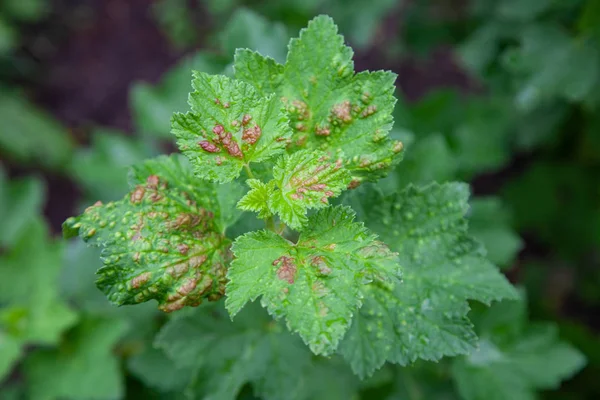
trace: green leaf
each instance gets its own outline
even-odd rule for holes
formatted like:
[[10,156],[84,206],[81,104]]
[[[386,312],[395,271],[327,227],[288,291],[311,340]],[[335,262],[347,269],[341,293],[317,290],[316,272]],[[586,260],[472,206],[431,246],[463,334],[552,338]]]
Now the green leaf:
[[69,168],[71,174],[85,189],[89,197],[107,201],[119,198],[127,189],[127,170],[131,165],[142,161],[155,152],[146,141],[138,140],[125,136],[122,132],[105,129],[98,129],[93,132],[91,147],[87,148],[81,148],[77,150]]
[[164,33],[170,40],[174,46],[179,49],[184,49],[194,44],[199,33],[196,29],[194,16],[187,0],[158,0],[152,4],[151,11],[158,24]]
[[207,399],[235,399],[244,384],[248,382],[252,383],[255,395],[267,400],[305,398],[302,394],[308,388],[305,386],[311,355],[297,338],[292,337],[284,328],[276,324],[257,306],[247,307],[232,324],[222,307],[203,307],[175,318],[165,325],[156,337],[155,345],[164,350],[167,355],[181,368],[187,369],[194,368],[197,372],[186,391],[189,397]]
[[511,226],[511,216],[509,211],[499,198],[493,197],[485,197],[483,198],[476,198],[471,201],[471,209],[469,218],[470,232],[475,238],[482,242],[486,249],[488,259],[494,263],[502,267],[506,267],[510,265],[523,245],[522,240]]
[[123,200],[106,204],[98,203],[88,208],[81,216],[68,219],[63,226],[65,236],[70,237],[78,234],[85,240],[96,246],[103,246],[102,255],[104,266],[98,272],[97,286],[105,293],[111,302],[119,305],[134,304],[156,299],[161,310],[168,312],[187,306],[196,306],[205,298],[216,300],[224,294],[225,272],[230,258],[229,241],[224,235],[225,230],[238,214],[231,211],[238,198],[231,198],[237,190],[231,190],[231,185],[215,185],[197,178],[192,174],[191,167],[182,156],[158,157],[132,169],[131,178],[132,191]]
[[259,14],[251,10],[244,8],[238,8],[233,14],[222,31],[218,35],[218,39],[220,46],[224,54],[233,54],[239,48],[246,48],[253,49],[280,62],[285,61],[287,45],[289,39],[289,35],[284,24],[271,22]]
[[73,147],[68,131],[50,116],[35,107],[18,94],[3,88],[0,92],[0,118],[3,122],[0,132],[0,152],[4,153],[17,161],[32,164],[40,164],[45,167],[56,168],[61,168],[67,163],[71,155]]
[[185,368],[180,368],[160,350],[152,348],[145,348],[143,351],[129,358],[127,365],[130,372],[148,386],[163,391],[182,391],[192,377],[192,370]]
[[569,378],[585,366],[586,360],[582,353],[567,343],[560,340],[558,336],[556,326],[552,324],[526,324],[522,301],[499,304],[482,313],[479,317],[478,332],[481,338],[479,348],[468,356],[453,361],[452,375],[462,397],[466,400],[499,400],[504,399],[527,400],[536,398],[535,390],[556,389],[561,381]]
[[0,334],[8,342],[1,344],[2,351],[14,354],[16,350],[15,346],[20,347],[27,344],[51,345],[58,342],[63,331],[75,323],[77,316],[60,298],[57,291],[59,274],[62,266],[63,248],[62,244],[49,240],[47,230],[41,221],[36,220],[27,226],[27,234],[21,236],[13,248],[0,259],[0,306]]
[[[521,35],[521,46],[519,54],[529,76],[525,84],[521,85],[521,89],[515,99],[517,106],[526,111],[532,110],[545,100],[560,97],[570,101],[580,101],[590,94],[600,78],[600,54],[592,44],[584,40],[577,41],[573,39],[557,26],[549,24],[531,24]],[[577,68],[572,67],[577,64]]]
[[399,187],[404,189],[408,184],[419,185],[423,185],[434,181],[441,183],[454,179],[456,174],[457,164],[456,158],[450,149],[446,140],[441,134],[432,134],[416,141],[414,144],[407,146],[409,150],[404,160],[396,169],[397,178],[400,182]]
[[256,179],[248,179],[246,182],[251,189],[237,204],[238,209],[257,212],[259,218],[267,218],[273,215],[269,208],[268,203],[273,194],[275,181],[271,181],[268,185]]
[[[365,49],[371,44],[381,26],[386,15],[391,12],[397,4],[394,0],[376,0],[368,2],[360,0],[351,0],[349,1],[328,1],[326,6],[327,14],[331,15],[336,22],[340,25],[340,29],[345,33],[351,43],[358,48]],[[315,7],[315,11],[319,8]],[[313,10],[312,14],[316,13]]]
[[14,19],[26,22],[34,22],[42,18],[49,9],[49,4],[43,0],[4,0],[2,3],[2,11]]
[[400,193],[384,197],[373,190],[370,197],[363,193],[361,200],[365,205],[363,219],[393,250],[398,252],[403,275],[402,283],[394,286],[382,284],[372,285],[363,288],[364,302],[340,348],[341,353],[359,376],[369,376],[387,361],[407,365],[418,359],[437,360],[441,357],[466,353],[474,348],[476,337],[466,316],[469,310],[466,300],[473,299],[484,303],[516,296],[514,289],[492,264],[484,258],[484,252],[480,245],[467,235],[467,222],[464,217],[468,207],[469,186],[459,183],[434,184],[420,188],[410,186]]
[[20,357],[22,352],[23,342],[1,329],[0,330],[0,381],[3,381],[5,377],[9,374],[13,366]]
[[43,400],[56,400],[66,398],[80,398],[108,399],[122,398],[124,390],[123,379],[118,360],[112,353],[112,348],[124,332],[126,327],[120,320],[100,319],[87,318],[74,329],[58,349],[40,349],[33,352],[25,361],[24,369],[28,384],[28,398]]
[[154,85],[140,82],[135,83],[130,93],[130,104],[134,118],[136,129],[144,134],[155,136],[161,138],[172,139],[170,119],[174,111],[183,112],[188,109],[187,99],[190,83],[190,70],[195,70],[213,74],[220,73],[224,70],[226,63],[222,58],[208,54],[199,52],[183,59],[176,66],[167,71],[158,84]]
[[326,208],[309,217],[308,229],[302,232],[296,245],[270,231],[251,232],[236,239],[232,249],[235,257],[228,271],[228,277],[226,306],[231,315],[235,316],[247,302],[262,296],[261,304],[276,318],[285,318],[289,330],[299,333],[315,354],[329,354],[333,352],[349,327],[353,315],[361,304],[361,288],[374,279],[387,280],[398,273],[397,257],[392,252],[361,224],[354,222],[354,213],[350,208],[338,206]]
[[219,182],[228,182],[238,177],[242,168],[252,162],[266,161],[274,156],[283,152],[291,133],[284,110],[274,96],[264,98],[260,97],[254,88],[247,83],[222,76],[212,76],[198,72],[194,72],[193,86],[194,90],[190,95],[191,112],[185,114],[175,113],[172,120],[172,131],[177,138],[177,145],[191,161],[195,172],[201,178]]
[[278,159],[273,169],[273,180],[278,188],[269,195],[268,204],[270,210],[278,214],[283,222],[293,229],[300,229],[307,221],[306,213],[309,208],[320,209],[329,205],[329,198],[337,197],[347,187],[351,180],[350,174],[342,165],[340,158],[334,162],[328,158],[327,154],[316,151],[300,151],[290,156],[286,155]]
[[4,55],[4,53],[7,53],[13,49],[16,45],[18,41],[18,33],[16,28],[8,21],[4,18],[0,17],[0,55]]
[[22,236],[25,230],[37,215],[41,213],[41,207],[44,200],[44,188],[42,182],[38,179],[34,178],[30,178],[7,180],[4,170],[0,167],[0,221],[2,221],[2,228],[0,231],[0,247],[9,248],[13,246]]
[[357,184],[364,180],[375,180],[384,176],[401,158],[402,143],[391,140],[388,135],[393,123],[392,113],[396,100],[394,95],[396,74],[384,71],[354,73],[351,49],[344,45],[343,37],[337,34],[337,28],[330,17],[320,16],[309,22],[308,27],[301,31],[299,38],[290,41],[286,64],[282,65],[251,50],[237,50],[235,57],[235,76],[255,86],[262,96],[274,93],[282,100],[290,116],[290,124],[293,131],[292,141],[288,151],[293,152],[299,149],[320,150],[327,152],[332,157],[342,159],[344,165],[351,173]]

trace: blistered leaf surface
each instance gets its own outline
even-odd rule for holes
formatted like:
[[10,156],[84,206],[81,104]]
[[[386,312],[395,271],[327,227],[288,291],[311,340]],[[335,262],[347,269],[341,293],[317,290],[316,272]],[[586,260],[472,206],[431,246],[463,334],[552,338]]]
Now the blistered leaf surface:
[[228,182],[238,177],[242,168],[252,162],[266,161],[276,155],[284,152],[286,144],[291,133],[286,115],[281,105],[274,96],[261,97],[250,84],[220,75],[209,75],[195,71],[192,83],[194,91],[189,95],[189,101],[192,111],[185,114],[177,113],[172,117],[172,131],[177,138],[177,145],[189,159],[194,167],[194,172],[201,178],[219,182]]
[[387,280],[398,273],[397,257],[392,252],[361,224],[353,221],[355,215],[349,208],[339,206],[324,209],[309,217],[308,228],[301,233],[298,243],[294,244],[270,231],[252,232],[238,238],[233,247],[235,258],[228,272],[227,297],[226,306],[231,315],[236,315],[246,303],[262,296],[261,303],[277,318],[285,318],[289,329],[299,334],[316,354],[329,354],[334,350],[350,325],[353,316],[361,302],[361,287],[373,280]]
[[134,304],[156,299],[161,310],[169,312],[188,306],[197,306],[203,299],[216,300],[224,294],[226,266],[230,259],[229,241],[224,235],[225,229],[237,214],[231,210],[237,199],[232,197],[238,191],[221,185],[217,187],[194,176],[189,165],[183,157],[177,155],[170,157],[160,157],[133,168],[131,176],[132,190],[123,200],[106,204],[98,203],[88,208],[81,216],[67,220],[63,227],[66,237],[78,234],[85,240],[96,246],[103,246],[102,255],[104,266],[98,272],[97,286],[106,294],[111,302],[119,305]]
[[468,235],[465,216],[468,206],[468,185],[450,183],[442,185],[434,184],[421,188],[411,186],[399,193],[385,198],[376,192],[361,199],[364,203],[362,219],[394,250],[398,252],[403,275],[403,283],[394,285],[370,285],[362,290],[365,300],[340,348],[342,354],[351,364],[355,372],[362,376],[370,375],[386,361],[406,365],[418,359],[437,360],[443,356],[467,353],[474,348],[476,336],[466,315],[469,310],[466,300],[473,299],[484,303],[515,296],[514,289],[490,262],[486,260],[481,246]]
[[280,158],[273,169],[273,173],[276,189],[269,197],[268,204],[270,209],[279,215],[282,221],[292,228],[297,229],[301,228],[307,221],[306,213],[309,208],[321,208],[329,206],[329,199],[338,196],[347,186],[351,179],[349,172],[342,166],[342,160],[332,161],[325,153],[313,151],[300,151],[290,156],[286,155]]
[[400,158],[402,143],[389,139],[388,134],[393,122],[392,113],[396,100],[393,95],[395,74],[385,71],[354,73],[351,48],[344,45],[343,37],[337,34],[337,28],[330,17],[320,16],[309,22],[308,28],[302,30],[299,37],[290,41],[288,56],[284,66],[255,52],[248,50],[238,50],[235,59],[235,77],[253,85],[263,97],[274,92],[283,103],[290,116],[290,123],[293,133],[288,151],[293,152],[299,149],[318,149],[326,152],[333,158],[341,158],[345,167],[351,172],[356,184],[364,180],[375,180],[385,175]]

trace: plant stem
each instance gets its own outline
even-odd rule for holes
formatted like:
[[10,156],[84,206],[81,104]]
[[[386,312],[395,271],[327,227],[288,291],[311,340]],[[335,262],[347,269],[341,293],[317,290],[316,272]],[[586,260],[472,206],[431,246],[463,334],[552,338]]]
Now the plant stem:
[[275,228],[275,224],[273,216],[269,216],[271,217],[265,218],[265,224],[267,229],[277,233],[276,229]]
[[245,164],[244,166],[248,176],[251,179],[255,179],[255,178],[248,164]]

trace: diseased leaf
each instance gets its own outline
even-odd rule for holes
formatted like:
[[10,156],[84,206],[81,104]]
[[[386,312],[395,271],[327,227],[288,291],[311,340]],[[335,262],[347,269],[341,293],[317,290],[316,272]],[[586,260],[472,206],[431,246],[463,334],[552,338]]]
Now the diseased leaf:
[[[229,240],[223,235],[228,223],[234,223],[232,206],[237,200],[225,196],[226,185],[222,185],[217,189],[213,184],[196,178],[192,173],[191,168],[183,157],[175,155],[170,157],[158,157],[133,168],[131,175],[132,191],[123,200],[106,204],[98,203],[88,208],[81,216],[68,219],[63,226],[66,237],[78,234],[85,240],[96,246],[103,246],[102,257],[104,265],[98,272],[97,286],[105,293],[111,302],[119,305],[134,304],[156,299],[161,310],[168,312],[187,306],[197,306],[205,298],[216,301],[224,292],[226,266],[230,259]],[[229,190],[230,194],[238,192]]]
[[189,159],[194,167],[194,172],[201,178],[219,182],[228,182],[238,177],[242,168],[252,162],[266,161],[274,156],[283,152],[291,133],[288,124],[288,120],[283,108],[274,96],[261,97],[251,85],[219,75],[213,76],[194,71],[193,87],[195,91],[190,94],[189,101],[192,111],[185,114],[175,113],[172,120],[172,132],[177,138],[177,145]]
[[112,348],[124,332],[126,327],[122,321],[108,319],[88,318],[70,332],[65,341],[58,349],[40,349],[33,352],[25,361],[24,369],[28,384],[28,398],[43,400],[55,400],[67,398],[90,398],[104,400],[119,398],[123,395],[124,387],[118,359],[112,354]]
[[446,355],[464,354],[474,348],[476,337],[466,316],[469,310],[466,300],[471,299],[486,303],[516,296],[514,289],[490,262],[486,260],[482,247],[467,234],[467,221],[464,217],[468,207],[468,185],[449,182],[442,185],[434,184],[421,188],[410,186],[400,193],[386,197],[375,192],[361,199],[365,205],[363,219],[393,250],[398,252],[403,275],[403,282],[394,286],[381,284],[367,286],[361,289],[364,296],[364,304],[355,318],[351,328],[340,347],[340,351],[357,374],[364,377],[370,375],[387,361],[406,365],[418,359],[437,360]]
[[337,28],[330,17],[320,16],[309,22],[308,27],[302,30],[299,38],[290,41],[286,65],[281,65],[250,50],[237,50],[235,57],[235,77],[253,85],[263,97],[273,93],[282,101],[290,116],[290,123],[293,133],[288,152],[293,152],[299,149],[320,150],[327,152],[330,157],[343,159],[343,164],[351,173],[357,186],[363,180],[375,180],[384,176],[401,159],[402,143],[391,140],[388,135],[393,123],[392,113],[396,100],[393,95],[395,88],[394,83],[396,75],[385,71],[354,73],[351,48],[344,45],[343,37],[337,34]]
[[256,305],[248,306],[232,323],[222,307],[201,307],[191,313],[173,319],[163,327],[156,338],[155,345],[162,349],[180,368],[189,369],[193,368],[197,371],[186,391],[190,398],[234,400],[245,383],[251,382],[256,395],[267,400],[308,398],[302,395],[306,389],[306,377],[311,359],[310,354],[297,338],[292,337],[284,328],[276,324]]
[[283,222],[294,229],[300,229],[307,221],[306,213],[309,208],[322,208],[329,205],[329,198],[337,197],[347,186],[351,179],[349,172],[343,167],[341,160],[331,161],[325,153],[315,151],[300,151],[290,156],[286,155],[278,159],[273,169],[274,182],[277,188],[269,197],[268,205],[271,211],[277,213]]
[[552,389],[557,388],[561,381],[570,377],[584,367],[586,363],[584,355],[577,349],[559,339],[556,326],[552,324],[527,323],[524,300],[509,302],[503,302],[475,315],[478,319],[477,330],[481,338],[479,348],[467,356],[453,360],[452,375],[459,392],[465,400],[502,400],[506,399],[527,400],[536,398],[535,390]]
[[361,224],[354,222],[354,213],[350,208],[338,206],[326,208],[309,217],[308,228],[302,232],[296,245],[270,231],[251,232],[236,239],[232,249],[235,257],[228,271],[228,277],[226,306],[231,315],[235,316],[247,302],[262,296],[261,304],[276,318],[285,318],[289,329],[299,334],[315,354],[329,354],[333,352],[349,327],[353,315],[361,304],[361,288],[373,280],[389,280],[398,273],[397,257],[392,252]]
[[274,181],[270,181],[268,185],[256,179],[248,179],[246,182],[251,189],[238,203],[237,207],[242,210],[258,212],[258,218],[267,218],[273,215],[268,205],[269,200],[273,194],[274,186]]

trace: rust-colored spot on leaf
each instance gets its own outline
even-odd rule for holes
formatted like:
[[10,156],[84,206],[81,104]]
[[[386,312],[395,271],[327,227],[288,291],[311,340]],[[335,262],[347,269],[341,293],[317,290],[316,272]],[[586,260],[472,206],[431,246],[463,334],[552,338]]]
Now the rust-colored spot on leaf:
[[131,192],[130,199],[131,203],[136,204],[138,204],[142,202],[145,192],[144,186],[138,185],[132,193]]
[[180,254],[185,255],[189,250],[189,246],[185,244],[179,244],[177,247],[178,250]]
[[349,101],[344,101],[344,102],[334,105],[331,112],[334,117],[339,120],[346,123],[352,121],[351,110],[351,105]]
[[131,286],[134,288],[138,288],[147,283],[150,279],[152,275],[150,272],[144,272],[131,280]]
[[252,120],[252,116],[251,116],[247,114],[243,116],[242,121],[242,125],[245,126]]
[[332,271],[332,269],[326,264],[325,259],[321,256],[313,256],[311,260],[311,265],[312,265],[317,268],[320,273],[324,275],[329,275]]
[[211,153],[217,153],[221,151],[221,149],[213,143],[209,141],[205,140],[198,142],[199,146],[205,151]]
[[252,144],[256,143],[259,139],[262,133],[261,129],[258,125],[254,125],[254,127],[248,128],[243,131],[242,140],[248,144]]
[[291,284],[295,283],[294,282],[295,276],[297,270],[293,257],[281,256],[273,262],[273,266],[279,266],[276,273],[278,278],[286,281]]
[[316,126],[315,127],[315,134],[318,136],[329,136],[330,134],[330,130],[328,126],[322,126],[318,125]]
[[402,151],[403,149],[403,143],[400,141],[395,141],[393,144],[392,150],[394,153],[398,153]]
[[160,178],[156,175],[151,175],[147,177],[146,184],[147,188],[152,189],[157,189],[160,182]]
[[361,114],[361,118],[365,118],[372,115],[377,111],[377,107],[374,105],[370,105],[364,109]]
[[357,179],[353,179],[348,185],[348,189],[354,189],[360,186],[361,182],[361,181]]

